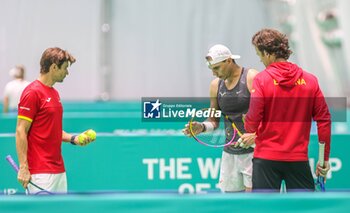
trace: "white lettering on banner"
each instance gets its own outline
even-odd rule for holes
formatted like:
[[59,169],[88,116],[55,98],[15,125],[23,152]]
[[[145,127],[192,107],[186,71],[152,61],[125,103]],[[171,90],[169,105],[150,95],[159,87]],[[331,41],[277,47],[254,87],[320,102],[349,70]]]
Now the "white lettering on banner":
[[181,184],[179,187],[178,191],[180,194],[184,194],[187,193],[191,194],[195,193],[195,189],[194,188],[191,184],[187,183],[183,183],[185,184]]
[[[200,178],[202,180],[206,180],[212,183],[181,183],[178,188],[178,193],[187,193],[191,194],[196,193],[206,193],[207,190],[219,189],[219,188],[217,183],[213,183],[210,181],[217,181],[219,175],[221,158],[196,158],[196,161],[192,162],[192,158],[188,157],[189,158],[146,158],[141,161],[147,166],[147,180],[153,180],[159,176],[159,180],[171,179],[172,180],[176,179],[179,180],[191,180]],[[327,175],[327,179],[331,179],[333,172],[337,172],[341,170],[342,166],[342,161],[338,158],[330,158],[329,161],[331,168]],[[314,158],[310,158],[309,161],[313,176],[316,178],[314,173],[315,169],[316,163]],[[196,168],[198,168],[200,177],[193,178],[193,174],[197,174],[196,172]],[[194,166],[195,168],[191,168]]]
[[197,158],[197,161],[201,176],[204,179],[208,179],[209,176],[209,174],[211,179],[216,179],[218,176],[220,167],[220,163],[221,159],[220,158],[216,158],[214,163],[212,158],[205,158],[205,161],[203,161],[203,158]]
[[184,193],[192,194],[196,193],[197,194],[205,194],[207,193],[206,189],[207,190],[211,188],[211,184],[207,183],[196,183],[194,186],[188,183],[184,183],[179,186],[178,192],[181,194],[186,194]]
[[5,195],[11,195],[16,194],[17,190],[18,189],[11,188],[7,188],[9,189],[5,189],[3,190]]
[[171,179],[192,179],[192,175],[189,171],[189,167],[190,168],[188,164],[192,163],[192,159],[190,158],[170,158],[168,164],[166,163],[166,159],[164,158],[157,159],[155,158],[151,158],[149,159],[144,159],[143,158],[142,163],[147,165],[147,179],[150,180],[154,180],[155,176],[155,171],[159,171],[159,179],[164,180],[167,176]]
[[179,158],[177,161],[177,178],[180,179],[192,179],[192,174],[190,173],[185,174],[184,172],[189,171],[189,166],[183,164],[189,164],[193,161],[192,160],[191,158]]
[[330,170],[327,175],[328,180],[329,179],[332,178],[332,173],[335,172],[339,171],[342,167],[342,161],[338,158],[330,158],[329,162],[330,164]]
[[169,166],[166,166],[165,162],[165,158],[164,160],[163,158],[159,160],[159,167],[160,179],[163,180],[165,179],[165,176],[166,172],[169,172],[169,175],[170,179],[175,179],[175,160],[174,158],[170,158],[169,161]]
[[[221,159],[219,158],[197,158],[196,163],[192,162],[192,158],[151,158],[146,158],[142,160],[143,164],[147,165],[147,180],[154,180],[157,176],[161,180],[168,178],[172,180],[176,179],[189,180],[193,179],[193,175],[194,169],[190,167],[194,165],[199,169],[200,178],[203,180],[206,179],[214,180],[218,179],[219,172]],[[333,172],[337,172],[341,170],[342,166],[342,161],[338,158],[330,158],[329,161],[331,168],[327,175],[327,179],[331,179]],[[184,183],[179,187],[179,192],[188,191],[189,193],[196,192],[196,193],[207,187],[206,182],[203,186],[201,185],[192,185],[188,183]],[[316,163],[314,158],[310,158],[309,161],[312,173],[315,179],[315,169]],[[213,186],[214,188],[218,187]]]
[[[142,163],[147,165],[147,180],[154,180],[156,174],[154,173],[159,170],[159,179],[164,180],[168,175],[170,179],[192,179],[192,173],[190,170],[190,165],[192,162],[192,158],[170,158],[168,165],[165,158],[156,159],[155,157],[150,159],[142,159]],[[211,158],[197,158],[198,168],[199,166],[200,175],[202,179],[209,179],[207,178],[215,179],[218,177],[220,165],[220,158],[216,158],[215,161]]]
[[[342,161],[338,158],[330,158],[329,160],[330,168],[329,172],[327,174],[327,179],[331,179],[332,177],[332,173],[335,172],[339,171],[342,167]],[[315,177],[316,179],[315,171],[317,162],[314,158],[310,158],[309,161],[309,162],[314,179]]]
[[154,164],[158,164],[158,159],[143,159],[142,162],[143,164],[147,164],[147,177],[149,180],[153,180],[154,178]]

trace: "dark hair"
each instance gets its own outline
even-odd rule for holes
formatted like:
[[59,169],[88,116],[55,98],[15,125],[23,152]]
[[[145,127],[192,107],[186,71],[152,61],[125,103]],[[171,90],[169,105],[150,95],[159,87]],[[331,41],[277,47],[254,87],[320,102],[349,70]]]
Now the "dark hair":
[[259,51],[263,52],[265,51],[270,54],[274,54],[277,58],[283,58],[287,60],[292,53],[292,52],[289,48],[289,44],[287,36],[278,31],[274,29],[262,29],[255,34],[252,39],[252,43]]
[[55,48],[49,48],[44,51],[41,58],[40,62],[41,70],[40,68],[40,73],[45,73],[49,72],[49,69],[52,64],[55,64],[60,68],[65,61],[70,62],[71,64],[75,62],[76,60],[71,54],[66,51],[61,49],[57,47],[53,47]]

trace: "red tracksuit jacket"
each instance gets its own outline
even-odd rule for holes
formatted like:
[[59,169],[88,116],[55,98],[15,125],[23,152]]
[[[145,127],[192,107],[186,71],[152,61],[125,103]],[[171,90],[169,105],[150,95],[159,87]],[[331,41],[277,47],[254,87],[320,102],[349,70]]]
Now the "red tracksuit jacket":
[[304,71],[295,64],[288,62],[277,62],[271,64],[263,71],[256,76],[253,82],[253,88],[251,92],[251,98],[249,110],[245,119],[245,128],[247,132],[256,132],[257,136],[254,157],[263,159],[281,161],[308,161],[308,148],[312,118],[317,124],[319,141],[323,141],[326,143],[325,150],[325,160],[329,159],[330,148],[331,118],[325,99],[319,87],[317,78],[313,75]]

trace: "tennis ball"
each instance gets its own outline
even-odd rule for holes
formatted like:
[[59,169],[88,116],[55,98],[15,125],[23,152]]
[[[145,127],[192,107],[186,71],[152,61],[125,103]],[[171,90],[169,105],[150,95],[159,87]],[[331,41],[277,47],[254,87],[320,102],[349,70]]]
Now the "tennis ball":
[[86,139],[88,136],[86,134],[82,133],[83,134],[79,134],[78,137],[78,142],[81,144],[83,144]]
[[87,136],[93,141],[96,139],[96,132],[94,130],[90,129],[86,131],[85,134]]

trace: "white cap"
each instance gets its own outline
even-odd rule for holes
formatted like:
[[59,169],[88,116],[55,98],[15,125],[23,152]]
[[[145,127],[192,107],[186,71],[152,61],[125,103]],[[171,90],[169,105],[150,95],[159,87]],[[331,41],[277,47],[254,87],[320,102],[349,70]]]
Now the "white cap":
[[221,62],[229,58],[235,59],[239,59],[241,57],[238,55],[232,55],[231,51],[225,46],[220,44],[217,44],[215,45],[209,49],[208,53],[206,58],[210,60],[207,61],[208,65],[213,65],[217,63]]

